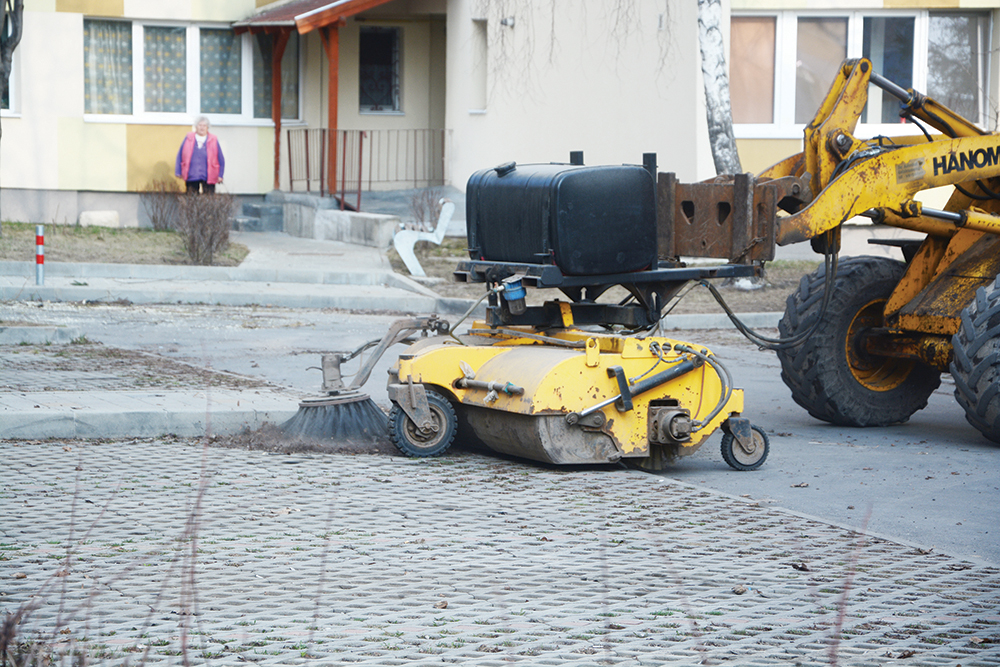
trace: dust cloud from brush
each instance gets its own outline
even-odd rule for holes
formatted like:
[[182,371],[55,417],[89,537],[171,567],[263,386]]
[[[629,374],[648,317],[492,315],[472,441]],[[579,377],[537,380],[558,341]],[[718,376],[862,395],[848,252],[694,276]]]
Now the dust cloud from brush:
[[211,441],[213,445],[259,451],[290,454],[308,452],[339,454],[354,454],[401,455],[399,451],[389,440],[387,435],[383,438],[372,438],[356,441],[300,435],[291,435],[286,433],[273,423],[266,423],[259,428],[232,435],[216,436]]

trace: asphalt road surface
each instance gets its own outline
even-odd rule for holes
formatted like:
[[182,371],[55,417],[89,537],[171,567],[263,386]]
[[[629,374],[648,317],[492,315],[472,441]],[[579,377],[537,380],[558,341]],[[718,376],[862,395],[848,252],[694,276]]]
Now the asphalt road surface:
[[[729,366],[737,385],[746,389],[746,416],[770,434],[771,455],[761,470],[744,474],[730,470],[720,456],[717,436],[695,453],[661,474],[844,526],[942,553],[1000,565],[1000,542],[994,514],[1000,502],[1000,484],[996,472],[1000,458],[1000,447],[983,439],[966,421],[952,394],[951,378],[946,376],[926,407],[904,424],[886,428],[856,429],[837,427],[813,419],[793,402],[781,379],[775,354],[758,350],[732,330],[672,332],[673,337],[709,347]],[[109,306],[101,305],[0,303],[0,317],[77,326],[90,339],[111,346],[144,350],[226,371],[255,376],[309,393],[318,392],[321,376],[318,368],[321,352],[352,350],[369,339],[379,338],[397,316],[279,308],[238,308],[199,306]],[[365,388],[377,403],[387,406],[384,375],[401,348],[394,348],[377,366]]]

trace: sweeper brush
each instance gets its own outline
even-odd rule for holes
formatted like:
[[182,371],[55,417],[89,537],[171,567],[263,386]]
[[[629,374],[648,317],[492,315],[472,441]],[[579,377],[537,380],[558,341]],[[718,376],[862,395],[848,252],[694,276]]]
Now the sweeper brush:
[[[418,332],[434,332],[443,334],[449,332],[449,323],[433,315],[427,317],[397,320],[382,338],[367,342],[351,352],[339,352],[322,355],[323,395],[303,399],[296,414],[278,427],[286,437],[294,439],[327,440],[357,444],[383,442],[388,439],[389,425],[386,414],[360,389],[369,377],[375,365],[388,348],[398,343],[413,342],[412,336]],[[340,364],[353,360],[372,348],[372,352],[356,373],[350,385],[344,385]]]
[[365,394],[357,394],[352,396],[336,396],[309,398],[301,401],[297,413],[279,427],[286,436],[295,439],[331,439],[338,442],[355,443],[386,441],[388,426],[386,414]]

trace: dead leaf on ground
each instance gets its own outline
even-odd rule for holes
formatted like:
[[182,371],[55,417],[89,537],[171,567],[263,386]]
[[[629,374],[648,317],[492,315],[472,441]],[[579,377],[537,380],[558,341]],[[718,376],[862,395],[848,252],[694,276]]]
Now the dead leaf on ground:
[[982,643],[987,640],[982,639],[984,638],[976,637],[975,636],[970,638],[970,642],[971,642],[978,645],[978,644],[982,644]]
[[914,656],[918,653],[913,650],[903,650],[897,653],[888,652],[885,656],[891,658],[902,659],[909,658]]

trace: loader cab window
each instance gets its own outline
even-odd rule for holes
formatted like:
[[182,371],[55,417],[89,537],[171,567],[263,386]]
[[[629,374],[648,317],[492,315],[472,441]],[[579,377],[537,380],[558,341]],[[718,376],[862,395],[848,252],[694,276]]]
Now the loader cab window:
[[[988,130],[992,129],[987,106],[990,94],[990,11],[885,10],[837,12],[801,12],[792,10],[735,14],[731,17],[731,90],[734,128],[737,138],[801,138],[804,125],[813,119],[845,58],[870,58],[876,72],[905,88],[913,88],[926,94]],[[869,100],[860,120],[858,136],[882,134],[918,134],[916,126],[903,124],[899,116],[900,101],[875,86],[869,86]]]

